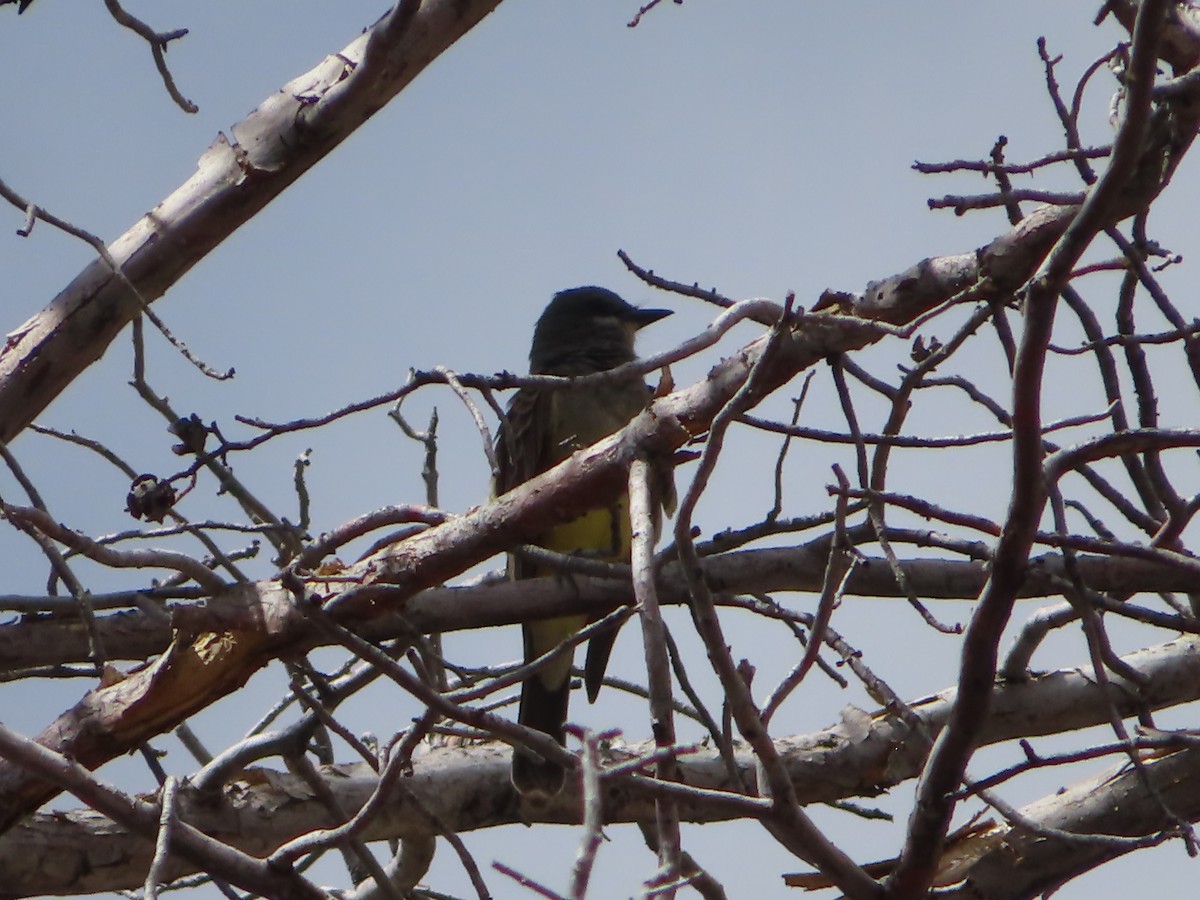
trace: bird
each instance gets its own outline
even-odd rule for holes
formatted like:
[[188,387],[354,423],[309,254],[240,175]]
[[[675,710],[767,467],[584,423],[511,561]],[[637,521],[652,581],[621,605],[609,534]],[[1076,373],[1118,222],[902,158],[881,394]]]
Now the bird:
[[[561,388],[523,387],[514,395],[497,435],[495,492],[497,496],[525,482],[569,457],[573,453],[618,431],[647,406],[652,392],[639,374]],[[672,314],[671,310],[632,306],[613,291],[592,285],[557,292],[536,323],[529,358],[530,375],[583,376],[609,370],[636,359],[634,341],[639,330]],[[623,493],[602,506],[536,536],[531,543],[556,552],[609,561],[629,562],[631,535],[627,495]],[[546,734],[564,745],[573,653],[567,653],[528,676],[522,684],[518,723]],[[510,779],[520,794],[551,797],[563,790],[565,770],[524,747],[514,750]],[[555,648],[589,623],[589,616],[577,615],[523,623],[524,657],[527,663]],[[596,699],[615,638],[615,629],[590,639],[585,666],[585,683],[590,702]],[[514,581],[552,574],[552,570],[510,553],[507,573]],[[660,507],[673,511],[674,489],[669,470],[658,465],[652,479]]]

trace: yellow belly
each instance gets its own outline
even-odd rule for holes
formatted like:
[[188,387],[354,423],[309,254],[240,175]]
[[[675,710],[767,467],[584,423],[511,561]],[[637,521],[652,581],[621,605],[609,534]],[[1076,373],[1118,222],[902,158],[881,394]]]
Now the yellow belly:
[[[626,561],[629,555],[630,531],[626,500],[622,498],[615,508],[604,508],[592,510],[576,519],[556,527],[546,534],[539,543],[547,549],[560,553],[607,561]],[[576,633],[588,623],[587,616],[571,616],[528,623],[533,652],[537,655],[547,652]],[[540,670],[539,677],[547,688],[554,688],[567,678],[573,661],[572,654],[568,654]],[[542,574],[553,574],[550,570]]]

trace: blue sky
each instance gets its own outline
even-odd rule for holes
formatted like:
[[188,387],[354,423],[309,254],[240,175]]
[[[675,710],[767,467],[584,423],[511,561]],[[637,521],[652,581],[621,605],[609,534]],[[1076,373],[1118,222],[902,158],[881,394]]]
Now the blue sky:
[[[1065,85],[1123,35],[1079,4],[803,3],[786,0],[664,2],[635,29],[625,27],[638,3],[508,0],[361,130],[188,274],[154,307],[195,352],[216,368],[237,367],[234,383],[207,382],[157,338],[151,338],[150,380],[180,408],[239,432],[234,413],[281,419],[317,413],[400,385],[409,367],[481,372],[524,369],[532,323],[555,290],[593,282],[679,313],[646,333],[644,350],[659,350],[705,327],[712,311],[693,301],[655,294],[623,270],[616,250],[667,277],[712,286],[733,298],[795,295],[807,307],[827,288],[856,291],[927,256],[971,250],[1005,230],[1003,214],[927,211],[927,197],[987,190],[979,177],[930,178],[911,171],[912,162],[985,157],[999,133],[1009,136],[1009,159],[1033,158],[1062,146],[1034,41],[1045,34]],[[181,89],[201,110],[188,117],[168,100],[142,41],[110,22],[101,6],[38,0],[22,18],[0,9],[0,54],[7,84],[0,176],[26,197],[111,241],[189,176],[204,148],[279,86],[345,45],[383,10],[360,0],[130,4],[155,27],[192,29],[167,55]],[[284,513],[292,516],[291,459],[314,448],[310,479],[318,528],[388,503],[420,500],[420,452],[378,410],[319,433],[280,440],[237,462],[237,473]],[[39,421],[105,440],[141,470],[165,473],[178,468],[160,421],[129,389],[131,347],[126,334]],[[958,644],[930,633],[902,603],[862,600],[840,611],[836,623],[908,698],[950,685]],[[76,451],[29,433],[12,444],[60,519],[94,534],[124,529],[125,479]],[[22,216],[0,209],[0,261],[9,331],[47,304],[91,257],[90,248],[40,223],[29,240],[14,236]],[[723,827],[687,830],[687,846],[740,896],[781,896],[778,873],[803,868],[754,832]],[[443,506],[458,511],[487,499],[487,468],[468,417],[449,392],[429,389],[405,404],[417,424],[437,405],[443,421]],[[739,461],[701,508],[706,531],[757,520],[770,505],[773,443],[745,435],[726,451]],[[1005,450],[933,472],[922,458],[897,455],[895,489],[959,501],[967,490],[991,516],[1003,511],[1007,475]],[[567,828],[476,832],[467,841],[485,865],[494,857],[562,887],[577,835]],[[616,829],[601,855],[595,896],[631,895],[653,866],[632,829]],[[1134,858],[1059,892],[1065,900],[1092,896],[1101,877],[1114,893],[1153,863],[1160,885],[1183,870],[1184,852],[1176,845]],[[790,459],[788,510],[796,515],[822,504],[831,462],[851,463],[848,452]],[[845,703],[870,703],[808,684],[789,710],[788,731],[803,733],[828,725]],[[836,838],[872,859],[895,853],[897,830],[818,812]],[[1187,218],[1196,180],[1190,160],[1154,220],[1168,241],[1198,240]],[[13,561],[3,591],[37,592],[46,568],[13,534],[0,530],[0,552]],[[12,723],[33,731],[78,694],[79,685],[55,685],[38,704],[10,697]],[[950,403],[917,412],[930,434],[994,428],[975,410]],[[199,719],[252,721],[280,680],[268,672],[253,697],[237,697]],[[1102,73],[1088,97],[1085,142],[1104,143],[1112,81]],[[1102,400],[1051,383],[1048,416],[1098,411]],[[686,384],[754,334],[743,327],[708,355],[677,367],[676,381]],[[732,632],[771,674],[789,668],[788,644],[774,660],[735,621]],[[467,891],[450,854],[442,850],[430,880],[449,893]],[[808,424],[841,424],[832,393],[825,389],[804,413]],[[884,375],[908,357],[894,340],[863,356]],[[455,652],[495,659],[495,634],[455,639]],[[198,518],[233,514],[227,500],[197,496],[186,513]],[[601,720],[618,701],[604,700],[592,711],[576,703],[579,718]],[[1078,639],[1055,658],[1060,665],[1085,658]],[[617,651],[636,667],[637,635],[630,633]],[[358,726],[384,733],[389,726],[361,708]],[[491,875],[496,897],[521,897],[520,890]],[[938,614],[965,621],[967,607],[944,605]],[[1078,189],[1067,173],[1038,184]],[[504,655],[519,652],[515,628],[508,630]],[[187,772],[184,753],[172,744],[170,760]],[[16,496],[8,473],[0,473],[0,492]],[[756,858],[728,848],[752,840]],[[786,391],[773,413],[786,416]],[[903,818],[904,793],[891,805]]]

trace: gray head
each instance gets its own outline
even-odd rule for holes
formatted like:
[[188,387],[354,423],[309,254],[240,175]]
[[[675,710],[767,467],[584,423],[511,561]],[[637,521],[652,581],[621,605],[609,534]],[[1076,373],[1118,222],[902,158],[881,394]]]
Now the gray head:
[[634,359],[634,339],[638,330],[671,314],[672,310],[635,307],[610,290],[594,286],[586,286],[558,292],[545,310],[536,324],[530,356],[530,372],[549,374],[581,374],[609,369]]

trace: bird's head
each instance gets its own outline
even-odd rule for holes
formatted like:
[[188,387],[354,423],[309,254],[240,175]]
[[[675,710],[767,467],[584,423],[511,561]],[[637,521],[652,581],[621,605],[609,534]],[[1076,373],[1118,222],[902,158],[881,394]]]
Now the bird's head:
[[608,369],[634,359],[634,338],[640,329],[671,314],[671,310],[635,307],[612,291],[594,286],[585,286],[557,293],[539,319],[535,329],[530,356],[530,369],[533,373],[580,374]]

